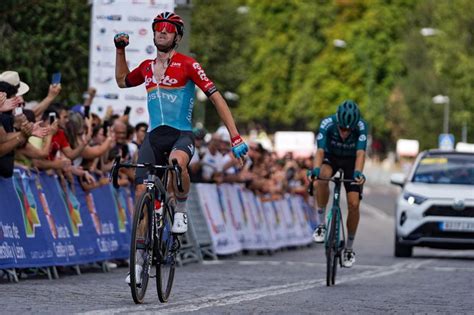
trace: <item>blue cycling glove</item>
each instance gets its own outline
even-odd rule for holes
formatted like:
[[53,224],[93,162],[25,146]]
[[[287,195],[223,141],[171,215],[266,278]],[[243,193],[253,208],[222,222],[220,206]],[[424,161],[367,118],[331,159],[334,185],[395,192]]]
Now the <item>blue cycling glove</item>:
[[353,179],[358,180],[358,179],[362,179],[364,182],[366,178],[364,175],[361,171],[355,170],[357,171],[354,171]]
[[121,32],[122,33],[117,33],[114,37],[114,43],[117,49],[124,48],[129,44],[129,35],[125,33]]
[[232,145],[232,151],[235,157],[238,159],[244,156],[245,156],[248,151],[248,147],[247,145],[240,136],[239,134],[231,139]]
[[318,178],[320,174],[320,169],[321,168],[317,167],[311,170],[307,170],[307,176],[309,177]]

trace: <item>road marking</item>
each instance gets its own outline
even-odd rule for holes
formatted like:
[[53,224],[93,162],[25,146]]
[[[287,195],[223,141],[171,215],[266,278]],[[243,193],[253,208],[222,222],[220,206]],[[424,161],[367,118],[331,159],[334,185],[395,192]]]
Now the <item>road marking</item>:
[[[161,314],[168,314],[197,311],[205,308],[225,306],[259,299],[267,297],[297,292],[316,288],[326,284],[326,279],[318,279],[316,280],[307,280],[281,285],[275,285],[252,289],[219,293],[175,303],[174,305],[140,305],[136,306],[87,312],[82,314],[113,314],[121,312],[139,312],[141,315],[144,312],[158,312]],[[416,263],[410,262],[403,262],[392,265],[382,269],[372,270],[358,273],[354,275],[345,276],[338,278],[337,284],[360,280],[370,279],[387,276],[404,271],[409,266],[412,268],[418,268],[427,263],[433,260],[424,260]]]
[[[316,267],[321,266],[325,267],[327,263],[323,262],[313,262],[291,261],[229,261],[228,264],[235,264],[252,266],[253,265],[263,265],[278,266],[282,265],[297,266]],[[352,269],[385,269],[387,266],[373,265],[364,265],[356,264]]]

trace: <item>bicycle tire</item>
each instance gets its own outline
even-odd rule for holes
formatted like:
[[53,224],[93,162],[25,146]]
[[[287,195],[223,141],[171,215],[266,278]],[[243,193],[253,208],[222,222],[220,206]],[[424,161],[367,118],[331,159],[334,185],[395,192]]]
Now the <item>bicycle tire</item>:
[[148,284],[149,276],[150,255],[152,255],[152,246],[153,240],[150,232],[151,228],[150,224],[151,220],[148,220],[148,225],[146,234],[144,238],[145,240],[145,250],[143,267],[143,271],[141,277],[141,285],[137,286],[135,271],[137,246],[137,239],[139,231],[139,226],[144,217],[144,212],[148,213],[148,217],[151,213],[152,201],[151,193],[145,192],[138,201],[134,212],[130,250],[130,286],[133,300],[137,304],[142,304],[145,296]]
[[336,238],[336,226],[337,222],[336,215],[337,215],[335,209],[332,209],[333,213],[332,213],[330,221],[328,225],[329,226],[329,230],[326,247],[326,262],[327,266],[326,271],[326,286],[330,286],[335,284],[335,274],[337,267],[336,268],[337,263],[336,258],[337,253]]
[[335,222],[334,227],[334,234],[335,234],[333,246],[334,255],[332,263],[332,271],[331,284],[334,285],[336,284],[337,264],[339,256],[340,258],[339,243],[339,230],[341,227],[339,222],[341,222],[339,218],[340,214],[339,209],[335,209],[333,214],[334,222]]
[[156,267],[156,272],[157,276],[156,279],[157,291],[160,302],[165,303],[167,302],[170,295],[174,279],[176,259],[176,251],[172,250],[174,245],[175,247],[176,237],[171,231],[173,223],[172,210],[166,203],[163,209],[163,224],[159,231],[158,250],[158,261]]

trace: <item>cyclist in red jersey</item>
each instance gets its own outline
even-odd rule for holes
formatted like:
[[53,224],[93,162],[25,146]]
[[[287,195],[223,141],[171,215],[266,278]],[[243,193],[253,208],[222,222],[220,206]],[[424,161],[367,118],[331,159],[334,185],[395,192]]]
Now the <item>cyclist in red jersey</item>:
[[[176,203],[176,210],[172,232],[177,233],[185,233],[187,229],[186,202],[190,186],[190,181],[187,167],[195,149],[192,128],[192,116],[195,84],[210,98],[227,129],[232,139],[232,150],[235,157],[242,160],[248,150],[248,146],[240,136],[231,113],[226,102],[213,83],[207,76],[199,63],[189,56],[179,53],[175,49],[184,34],[184,22],[179,16],[171,12],[164,12],[157,15],[153,21],[154,43],[157,48],[157,57],[153,60],[145,60],[134,70],[130,71],[127,64],[125,54],[125,48],[129,43],[129,36],[124,33],[118,33],[114,38],[116,48],[116,64],[115,69],[117,85],[122,88],[133,87],[145,83],[150,120],[148,132],[139,152],[138,162],[159,164],[168,163],[173,159],[177,160],[182,169],[182,175],[184,192],[179,192],[177,187],[173,187]],[[139,169],[136,173],[136,199],[147,189],[143,186],[144,172]],[[165,153],[169,153],[169,161],[165,160]],[[135,273],[141,273],[140,269]]]

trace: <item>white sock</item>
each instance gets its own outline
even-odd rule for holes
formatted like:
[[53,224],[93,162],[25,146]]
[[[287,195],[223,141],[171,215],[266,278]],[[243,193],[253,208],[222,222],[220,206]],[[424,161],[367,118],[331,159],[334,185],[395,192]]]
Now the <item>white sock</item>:
[[324,207],[320,208],[317,209],[317,210],[319,222],[319,224],[321,224],[325,225],[326,222],[325,213],[326,208]]

